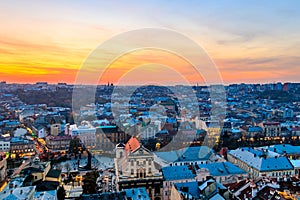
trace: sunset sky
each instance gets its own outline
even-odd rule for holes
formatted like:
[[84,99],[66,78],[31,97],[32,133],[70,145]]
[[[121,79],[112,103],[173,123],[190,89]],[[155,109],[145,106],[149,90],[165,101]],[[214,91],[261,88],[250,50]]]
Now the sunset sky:
[[[55,0],[47,1],[29,0],[23,1],[5,0],[0,2],[0,17],[1,21],[0,32],[0,81],[27,83],[34,83],[38,81],[77,83],[76,79],[78,71],[91,52],[104,42],[116,35],[136,29],[151,27],[170,29],[185,35],[196,42],[202,47],[217,66],[224,83],[247,83],[288,82],[299,82],[300,72],[300,1],[265,0],[205,1],[103,1],[77,1]],[[201,76],[193,73],[188,63],[169,53],[158,51],[141,50],[124,55],[114,62],[101,81],[117,82],[128,74],[138,82],[143,81],[145,74],[149,74],[148,79],[161,77],[167,84],[178,83],[178,79],[168,71],[174,69],[191,82],[196,83],[201,81]],[[169,66],[168,70],[160,70],[159,64]],[[95,73],[96,68],[91,68],[88,72]],[[135,74],[133,67],[137,67]],[[152,67],[149,63],[155,63]]]

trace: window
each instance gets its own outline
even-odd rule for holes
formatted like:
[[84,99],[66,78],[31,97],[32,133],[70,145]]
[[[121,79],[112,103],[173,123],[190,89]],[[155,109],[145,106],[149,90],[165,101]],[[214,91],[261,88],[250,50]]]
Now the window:
[[131,175],[134,175],[134,171],[135,170],[131,169]]
[[134,162],[135,161],[131,160],[131,166],[134,166]]
[[151,172],[151,168],[149,168],[148,171],[149,174],[153,173]]
[[139,165],[139,161],[137,161],[137,165]]

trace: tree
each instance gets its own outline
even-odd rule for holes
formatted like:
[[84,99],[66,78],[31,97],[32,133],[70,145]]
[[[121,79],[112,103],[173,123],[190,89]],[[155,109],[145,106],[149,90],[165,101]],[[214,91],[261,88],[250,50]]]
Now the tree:
[[98,191],[96,191],[97,185],[96,181],[99,176],[98,172],[94,170],[95,171],[87,172],[86,174],[83,178],[83,187],[82,185],[83,190],[83,194],[94,194]]
[[73,153],[78,154],[79,150],[81,150],[82,146],[78,137],[73,138],[71,141],[70,139],[69,149],[69,153]]
[[61,186],[60,186],[57,192],[57,196],[58,200],[64,200],[65,198],[65,193],[66,195],[64,188]]

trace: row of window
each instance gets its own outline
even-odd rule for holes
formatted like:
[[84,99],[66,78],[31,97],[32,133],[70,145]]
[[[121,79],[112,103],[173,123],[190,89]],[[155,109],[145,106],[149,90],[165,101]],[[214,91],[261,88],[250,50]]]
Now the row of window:
[[292,175],[292,172],[290,171],[288,172],[281,172],[283,173],[279,172],[272,172],[272,176],[275,177],[273,176],[279,177],[277,176],[281,177],[280,176],[288,175]]
[[13,150],[12,153],[16,153],[27,152],[32,152],[35,150],[33,149],[27,149],[23,150]]
[[35,148],[31,145],[32,146],[26,146],[28,145],[24,146],[11,146],[11,149],[22,149]]
[[[151,165],[152,163],[152,159],[148,159],[148,165]],[[134,166],[134,160],[131,160],[131,166]],[[146,160],[145,160],[142,162],[144,166],[145,164],[146,166]],[[138,161],[136,161],[136,165],[140,165],[140,162]]]
[[[148,174],[151,174],[152,172],[151,168],[148,168]],[[131,169],[131,175],[134,175],[134,169]],[[136,173],[139,174],[140,173],[138,169]]]
[[204,164],[208,164],[208,162],[206,161],[202,161],[200,162],[187,162],[181,163],[183,162],[178,163],[174,162],[176,163],[170,163],[170,166],[178,166],[191,165]]

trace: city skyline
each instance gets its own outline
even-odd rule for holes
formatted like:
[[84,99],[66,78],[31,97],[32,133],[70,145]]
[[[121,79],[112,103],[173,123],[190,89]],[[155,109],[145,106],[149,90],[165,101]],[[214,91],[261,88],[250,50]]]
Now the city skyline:
[[[216,65],[225,84],[236,83],[250,83],[297,82],[299,74],[297,72],[299,59],[298,52],[300,41],[298,36],[300,32],[298,7],[300,2],[294,1],[285,2],[279,1],[251,1],[235,2],[230,4],[226,1],[210,2],[184,2],[176,1],[171,4],[166,1],[140,2],[136,1],[122,2],[111,2],[93,1],[83,4],[78,1],[57,1],[45,2],[31,1],[14,3],[13,1],[1,2],[1,10],[0,14],[2,21],[1,35],[0,60],[1,67],[0,80],[21,83],[34,83],[40,81],[46,81],[50,83],[65,82],[71,84],[75,83],[78,70],[89,54],[103,42],[118,34],[140,28],[151,27],[169,29],[188,36],[203,48]],[[150,63],[158,63],[165,66],[170,66],[185,76],[192,83],[201,83],[201,77],[190,72],[188,63],[174,55],[159,51],[143,50],[130,53],[121,57],[113,63],[112,68],[102,83],[112,82],[117,83],[123,73],[130,71],[132,66],[143,66]],[[153,72],[149,77],[155,78],[158,71],[162,79],[168,77],[165,84],[176,84],[175,78],[170,75],[170,70],[159,71],[158,65],[153,65],[146,69],[142,67],[131,75],[138,82],[144,81],[137,74]],[[97,69],[90,69],[90,73],[94,73]]]

